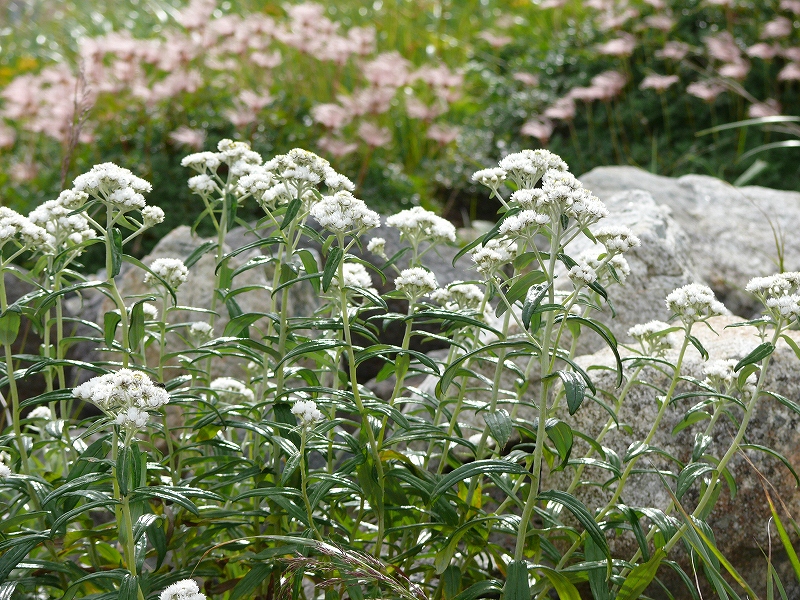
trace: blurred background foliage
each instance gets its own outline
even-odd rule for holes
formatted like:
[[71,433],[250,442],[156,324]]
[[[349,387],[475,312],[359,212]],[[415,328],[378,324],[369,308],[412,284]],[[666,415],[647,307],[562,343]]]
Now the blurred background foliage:
[[[180,158],[227,137],[246,140],[265,157],[299,146],[319,152],[358,184],[360,196],[383,213],[416,204],[437,209],[458,224],[492,217],[498,207],[480,199],[468,176],[506,153],[528,147],[545,147],[563,156],[576,174],[600,165],[627,164],[665,175],[709,174],[734,182],[798,190],[795,125],[764,123],[764,117],[798,114],[800,73],[798,0],[379,0],[369,3],[347,0],[321,4],[198,0],[81,0],[0,0],[0,201],[25,213],[95,164],[111,160],[134,171],[155,185],[148,202],[163,207],[168,219],[143,239],[139,252],[144,252],[165,232],[196,213]],[[756,126],[698,132],[751,117],[761,119]]]

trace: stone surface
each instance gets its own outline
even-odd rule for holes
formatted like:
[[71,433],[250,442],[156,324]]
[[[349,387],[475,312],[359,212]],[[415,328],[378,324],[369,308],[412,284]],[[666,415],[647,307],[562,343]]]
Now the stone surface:
[[800,270],[800,237],[791,234],[792,224],[800,220],[800,193],[752,186],[737,188],[716,178],[700,175],[688,175],[677,178],[658,176],[634,167],[597,167],[579,179],[614,211],[612,197],[621,191],[642,190],[649,192],[657,203],[669,208],[672,216],[687,234],[689,243],[684,252],[694,259],[698,275],[714,289],[718,296],[734,314],[748,317],[758,310],[751,297],[742,290],[751,277],[768,275],[777,271],[777,249],[770,221],[784,233],[785,271]]

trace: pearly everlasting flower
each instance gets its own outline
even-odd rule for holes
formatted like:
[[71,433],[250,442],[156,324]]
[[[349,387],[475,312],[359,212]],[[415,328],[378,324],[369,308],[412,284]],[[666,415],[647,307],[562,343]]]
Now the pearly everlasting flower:
[[738,361],[734,359],[727,359],[725,360],[710,360],[705,363],[703,367],[703,371],[706,378],[705,382],[715,388],[720,389],[727,393],[736,385],[737,375],[734,369]]
[[146,319],[152,321],[157,321],[159,317],[159,312],[158,308],[154,305],[150,303],[145,303],[142,305],[143,309],[143,313]]
[[606,247],[607,251],[611,254],[619,254],[641,245],[639,238],[632,233],[631,230],[623,226],[606,226],[597,229],[594,233],[595,238]]
[[765,307],[775,316],[788,321],[800,317],[800,295],[794,294],[768,298],[765,302]]
[[[188,269],[181,260],[172,258],[160,258],[154,260],[150,265],[150,271],[165,281],[171,288],[176,288],[188,279]],[[160,282],[150,273],[146,273],[144,279],[144,283],[155,284]]]
[[441,288],[436,290],[429,295],[431,299],[445,308],[449,310],[478,310],[483,302],[485,297],[484,293],[478,285],[465,283],[461,281],[454,281],[445,288]]
[[522,208],[528,210],[533,210],[540,207],[546,206],[548,202],[545,192],[540,188],[536,188],[532,189],[521,189],[512,193],[511,198],[512,201],[517,203]]
[[514,237],[521,236],[531,236],[540,228],[550,223],[551,219],[549,215],[536,212],[532,210],[524,210],[519,213],[506,218],[501,224],[499,229],[499,233],[504,236]]
[[164,221],[165,217],[165,213],[161,208],[154,206],[147,206],[142,210],[143,226],[149,228]]
[[242,162],[257,165],[259,165],[264,161],[258,153],[251,150],[250,145],[244,142],[238,142],[228,139],[223,139],[218,144],[219,156],[230,165],[232,165],[238,162]]
[[327,166],[324,170],[324,184],[333,192],[344,191],[353,192],[355,189],[355,184],[347,177],[338,173],[333,169]]
[[584,262],[580,262],[568,270],[568,275],[569,277],[577,287],[593,283],[597,280],[597,274],[593,268]]
[[413,267],[401,271],[399,276],[395,280],[396,289],[402,292],[411,300],[415,300],[424,295],[434,291],[438,288],[438,284],[433,273],[421,267]]
[[68,210],[73,211],[83,206],[88,200],[88,193],[83,192],[72,189],[62,190],[57,199],[57,202]]
[[29,412],[26,416],[27,419],[36,420],[46,420],[48,421],[52,419],[52,413],[49,407],[43,405],[37,407]]
[[692,283],[677,289],[666,296],[666,307],[687,324],[692,322],[704,320],[712,316],[726,314],[726,309],[715,297],[713,292],[708,286]]
[[192,168],[202,174],[208,170],[214,172],[223,162],[221,154],[206,151],[188,155],[183,158],[180,166]]
[[315,422],[322,420],[325,417],[317,407],[315,402],[310,400],[306,401],[296,401],[292,408],[291,412],[300,419],[302,427],[306,427],[311,425]]
[[386,225],[399,229],[402,237],[411,241],[416,244],[424,240],[432,242],[454,242],[456,238],[456,231],[455,226],[445,219],[421,207],[414,207],[391,216],[386,219]]
[[[364,265],[357,262],[347,262],[343,264],[344,280],[344,287],[360,288],[371,292],[377,294],[377,290],[374,288],[372,278]],[[332,280],[333,286],[342,287],[339,282],[338,275],[335,275]]]
[[380,225],[380,216],[374,211],[370,210],[362,200],[355,198],[349,191],[340,191],[331,196],[323,196],[322,200],[311,206],[311,215],[325,228],[332,232],[339,234],[357,234]]
[[498,269],[504,266],[512,261],[516,255],[517,249],[517,244],[508,238],[493,238],[481,246],[477,246],[472,252],[472,258],[477,270],[482,274],[486,276],[491,276]]
[[3,480],[9,478],[12,474],[12,472],[10,468],[5,464],[1,462],[0,463],[0,480]]
[[532,189],[548,170],[564,172],[568,169],[567,165],[559,156],[546,150],[524,150],[520,152],[510,154],[500,160],[499,165],[520,189]]
[[637,324],[628,329],[628,335],[633,338],[640,339],[656,335],[670,328],[669,324],[658,320],[654,320],[641,324]]
[[33,223],[30,219],[23,216],[9,208],[0,206],[0,249],[7,242],[13,240],[23,247],[39,247],[52,244],[52,238],[45,229]]
[[[59,199],[48,201],[39,206],[30,213],[29,218],[32,223],[45,229],[48,235],[48,248],[59,252],[67,247],[78,245],[96,237],[96,231],[90,227],[86,213],[77,213],[63,204],[60,195]],[[47,248],[38,248],[43,251]]]
[[195,321],[190,324],[188,330],[188,335],[196,345],[200,345],[210,340],[213,336],[213,327],[208,323],[200,321]]
[[486,168],[473,173],[472,177],[472,181],[479,183],[491,189],[493,194],[497,194],[497,191],[506,179],[507,175],[506,171],[501,168]]
[[206,174],[199,174],[188,179],[188,188],[194,193],[203,196],[207,196],[219,191],[216,181],[213,178]]
[[206,600],[206,596],[199,592],[199,588],[195,581],[188,579],[184,579],[173,584],[163,590],[159,597],[159,600]]
[[763,300],[770,297],[778,297],[792,293],[796,291],[800,288],[800,272],[788,272],[762,277],[756,277],[751,279],[745,287],[746,291],[754,294]]
[[243,383],[236,379],[229,377],[220,377],[215,379],[211,382],[209,387],[216,392],[217,398],[221,401],[232,403],[247,401],[253,402],[254,398],[254,393]]
[[110,204],[124,212],[135,209],[140,210],[146,206],[143,194],[151,191],[152,187],[150,183],[134,174],[129,170],[112,163],[102,163],[93,167],[89,172],[79,176],[72,182],[75,192],[83,192]]
[[385,259],[387,258],[385,247],[386,245],[386,240],[381,237],[375,237],[370,239],[367,245],[367,250],[372,253]]
[[124,368],[116,372],[93,378],[73,389],[73,395],[77,398],[93,403],[110,416],[114,418],[116,423],[132,430],[143,428],[147,420],[147,411],[155,410],[169,402],[169,395],[165,389],[154,384],[145,373]]
[[604,286],[614,283],[624,284],[632,271],[626,259],[622,255],[618,254],[612,256],[606,261],[599,258],[595,252],[591,251],[583,252],[580,259],[590,266],[597,274],[599,283]]
[[638,341],[642,348],[644,354],[652,356],[662,356],[671,347],[666,338],[666,333],[670,328],[669,324],[658,320],[654,320],[646,323],[635,325],[628,330],[628,335]]

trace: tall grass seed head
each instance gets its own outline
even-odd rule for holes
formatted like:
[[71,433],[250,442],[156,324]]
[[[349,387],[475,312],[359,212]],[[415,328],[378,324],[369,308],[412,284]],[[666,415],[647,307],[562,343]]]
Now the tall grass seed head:
[[425,240],[433,243],[448,242],[456,242],[456,227],[447,220],[421,207],[413,207],[388,217],[385,221],[387,225],[398,229],[404,238],[418,242]]
[[403,293],[412,301],[432,292],[438,288],[438,284],[435,275],[430,271],[421,267],[413,267],[401,271],[399,276],[395,280],[395,288]]
[[356,198],[348,191],[340,191],[330,196],[325,196],[311,207],[311,214],[325,229],[338,234],[356,234],[380,226],[380,217],[378,213],[369,209],[363,201]]
[[190,579],[184,579],[169,586],[160,593],[159,600],[206,600],[206,596],[199,592],[199,588],[196,582]]
[[666,305],[668,309],[685,323],[689,323],[704,320],[712,316],[721,315],[727,312],[723,304],[716,299],[712,290],[707,286],[701,284],[693,283],[676,289],[666,296]]
[[[164,280],[168,285],[174,289],[187,281],[188,277],[188,269],[181,260],[173,258],[160,258],[154,260],[150,265],[150,270]],[[149,272],[144,275],[144,283],[154,285],[162,283]]]

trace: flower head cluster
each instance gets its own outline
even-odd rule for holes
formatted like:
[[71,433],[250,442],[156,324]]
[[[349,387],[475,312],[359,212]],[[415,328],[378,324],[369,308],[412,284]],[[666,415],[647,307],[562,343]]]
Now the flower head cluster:
[[310,400],[306,401],[299,400],[293,405],[291,412],[300,419],[302,427],[306,427],[310,426],[314,423],[322,420],[325,417],[317,407],[315,402]]
[[325,228],[334,233],[341,234],[359,234],[368,229],[380,226],[380,216],[369,208],[362,200],[355,198],[349,191],[340,191],[330,196],[325,196],[311,207],[311,215]]
[[367,250],[372,253],[385,259],[388,259],[386,252],[386,242],[385,238],[379,237],[374,237],[370,239],[367,245]]
[[252,402],[254,399],[254,394],[245,384],[236,379],[229,377],[220,377],[215,379],[211,382],[209,387],[215,392],[218,399],[223,402],[230,403],[235,403],[243,401],[248,401]]
[[734,369],[737,363],[736,359],[726,359],[724,360],[711,360],[705,363],[703,367],[703,371],[705,376],[705,383],[725,393],[729,393],[733,388],[736,382],[737,375]]
[[199,588],[195,581],[188,579],[184,579],[173,584],[164,589],[160,595],[158,600],[206,600],[206,596],[199,592]]
[[722,303],[717,301],[712,290],[705,285],[693,283],[676,289],[666,296],[666,305],[669,310],[676,315],[686,324],[705,320],[712,316],[725,314],[727,311]]
[[163,222],[165,218],[165,213],[160,207],[152,206],[147,206],[141,211],[143,222],[142,220],[143,227],[148,228],[152,227],[155,225]]
[[596,239],[604,245],[609,254],[620,254],[641,245],[640,239],[632,233],[629,228],[622,226],[606,226],[599,228],[593,233]]
[[96,238],[96,232],[90,226],[85,214],[76,212],[62,201],[63,192],[58,199],[45,202],[36,208],[29,214],[29,218],[32,223],[45,229],[48,235],[49,242],[47,246],[57,251],[73,246],[81,245],[85,241]]
[[567,272],[569,277],[577,287],[579,287],[593,283],[597,280],[597,274],[593,268],[588,263],[580,261]]
[[372,278],[364,265],[356,262],[346,262],[342,265],[344,276],[344,285],[340,286],[338,275],[335,275],[332,280],[332,284],[338,288],[344,287],[353,288],[359,288],[377,294],[377,290],[374,288]]
[[508,175],[505,170],[496,166],[495,168],[488,168],[477,171],[472,176],[472,180],[485,186],[490,188],[495,195],[498,189],[502,185]]
[[410,300],[414,301],[422,296],[430,293],[437,289],[438,285],[435,275],[431,272],[421,267],[413,267],[401,271],[399,276],[395,280],[396,289],[404,293]]
[[501,223],[499,231],[501,235],[517,237],[520,236],[529,237],[536,233],[541,227],[550,223],[551,219],[549,215],[536,212],[533,210],[524,210],[516,214],[508,217]]
[[150,183],[134,174],[129,170],[112,163],[102,163],[93,167],[89,172],[79,176],[73,181],[74,192],[82,192],[110,204],[122,212],[145,209],[146,204],[143,194],[151,191],[152,187]]
[[759,298],[775,320],[790,320],[800,318],[800,276],[800,272],[787,272],[764,277],[757,277],[750,280],[745,289]]
[[150,265],[150,269],[152,273],[145,273],[144,282],[150,284],[160,283],[158,279],[152,275],[154,274],[162,279],[171,287],[175,289],[188,279],[188,269],[181,260],[173,258],[160,258],[154,260]]
[[445,219],[421,207],[415,207],[400,212],[387,218],[386,225],[399,229],[402,237],[416,244],[422,241],[429,241],[433,243],[444,242],[455,242],[456,236],[455,226]]
[[478,310],[484,301],[485,294],[478,285],[466,283],[459,281],[455,281],[446,287],[438,289],[430,294],[431,299],[445,308],[449,310]]
[[519,189],[532,189],[547,171],[564,172],[568,171],[568,166],[559,156],[546,150],[540,149],[536,150],[525,150],[507,155],[499,163],[500,168],[504,170],[508,177],[512,179]]
[[662,356],[671,347],[666,338],[666,334],[670,328],[669,324],[658,320],[654,320],[646,323],[635,325],[628,330],[628,335],[638,341],[642,348],[644,354],[650,356]]
[[482,274],[488,277],[492,275],[500,268],[504,266],[513,260],[517,251],[517,244],[508,238],[492,238],[483,245],[475,248],[472,252],[472,258],[477,270]]
[[21,215],[12,209],[5,207],[0,207],[0,249],[4,246],[6,242],[13,240],[23,247],[40,247],[44,245],[49,245],[51,238],[45,229],[35,224],[29,219]]
[[542,180],[542,187],[543,197],[539,199],[546,207],[554,222],[561,219],[562,214],[575,219],[582,228],[597,222],[608,215],[607,209],[603,203],[582,186],[581,182],[568,172],[554,169],[550,169],[544,173]]
[[631,268],[625,257],[620,254],[616,254],[605,260],[598,256],[596,252],[592,250],[582,253],[580,260],[584,262],[592,268],[597,274],[597,280],[602,286],[607,286],[613,283],[625,284],[631,273]]
[[52,419],[52,412],[48,406],[41,405],[35,408],[29,412],[26,416],[27,419],[34,420],[46,420],[48,421]]
[[5,463],[1,462],[0,463],[0,480],[2,480],[6,479],[12,475],[12,471],[11,470]]
[[201,321],[195,321],[190,324],[188,328],[188,335],[195,345],[201,345],[210,340],[213,336],[213,328],[209,323]]
[[169,396],[166,390],[154,384],[144,372],[122,369],[117,372],[95,377],[73,389],[73,395],[80,399],[93,403],[110,416],[115,418],[115,422],[131,430],[141,429],[146,425],[148,418],[148,411],[157,409],[169,402]]

